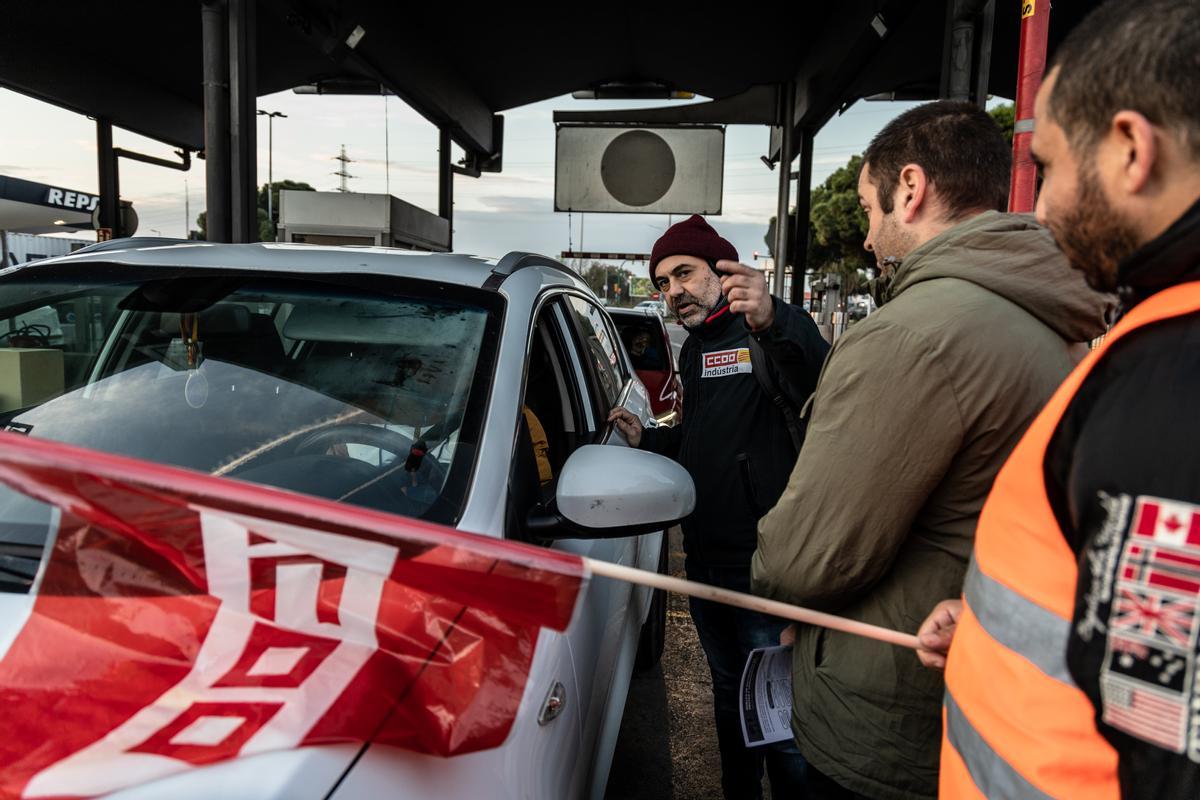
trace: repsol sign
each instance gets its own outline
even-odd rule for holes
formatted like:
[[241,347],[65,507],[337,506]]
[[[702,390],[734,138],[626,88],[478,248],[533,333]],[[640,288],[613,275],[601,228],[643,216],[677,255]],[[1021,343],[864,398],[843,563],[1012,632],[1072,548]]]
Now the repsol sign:
[[43,201],[45,205],[77,210],[94,211],[99,202],[99,196],[51,187],[47,190]]

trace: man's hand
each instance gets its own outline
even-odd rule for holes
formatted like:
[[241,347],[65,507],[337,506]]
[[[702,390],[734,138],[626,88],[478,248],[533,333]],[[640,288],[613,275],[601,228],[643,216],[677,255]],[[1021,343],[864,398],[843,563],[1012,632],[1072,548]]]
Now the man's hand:
[[611,410],[608,416],[608,422],[613,423],[622,434],[630,446],[634,448],[639,447],[643,431],[643,427],[638,417],[622,407],[616,407]]
[[743,314],[747,323],[752,331],[759,332],[769,327],[774,322],[774,307],[773,300],[768,290],[764,274],[760,271],[746,265],[730,260],[717,261],[716,270],[725,274],[720,276],[722,291],[728,300],[731,312]]
[[796,636],[796,626],[793,622],[781,630],[779,638],[779,645],[784,646],[790,646],[794,645]]
[[946,659],[963,606],[960,599],[944,600],[936,606],[920,627],[917,634],[920,646],[917,652],[918,658],[925,667],[933,669],[944,670],[946,663]]

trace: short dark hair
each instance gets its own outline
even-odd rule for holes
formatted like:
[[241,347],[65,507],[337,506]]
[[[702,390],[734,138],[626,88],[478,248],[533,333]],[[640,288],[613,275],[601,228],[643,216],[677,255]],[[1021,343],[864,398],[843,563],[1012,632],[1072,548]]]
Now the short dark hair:
[[891,121],[874,138],[863,155],[863,168],[870,167],[869,177],[879,192],[879,207],[885,213],[891,213],[901,168],[911,163],[921,166],[946,208],[947,219],[954,220],[979,209],[1006,210],[1011,174],[1011,154],[998,125],[987,113],[971,103],[955,101],[937,101],[910,109]]
[[1074,149],[1088,154],[1111,123],[1112,116],[1123,109],[1138,111],[1156,125],[1178,133],[1193,157],[1200,157],[1200,4],[1193,0],[1111,0],[1092,12],[1069,33],[1054,55],[1051,65],[1060,69],[1047,106],[1048,114],[1063,128]]

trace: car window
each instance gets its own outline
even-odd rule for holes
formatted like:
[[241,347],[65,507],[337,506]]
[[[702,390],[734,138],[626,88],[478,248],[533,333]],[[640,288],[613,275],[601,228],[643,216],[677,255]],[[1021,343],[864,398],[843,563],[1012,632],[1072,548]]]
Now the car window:
[[606,410],[616,404],[625,381],[623,366],[616,345],[616,338],[608,324],[604,314],[599,307],[579,297],[571,296],[569,301],[583,345],[584,354],[592,371],[601,398]]
[[662,324],[657,316],[646,316],[640,319],[631,314],[620,314],[613,317],[617,329],[635,370],[656,371],[667,371],[671,369],[669,355],[665,346]]
[[[461,508],[481,426],[499,329],[499,297],[493,293],[381,278],[290,278],[203,271],[163,278],[163,270],[120,268],[90,282],[22,279],[20,273],[0,281],[0,357],[0,425],[6,430],[441,522],[453,522]],[[0,488],[0,546],[14,536],[32,547],[45,539],[50,509]]]

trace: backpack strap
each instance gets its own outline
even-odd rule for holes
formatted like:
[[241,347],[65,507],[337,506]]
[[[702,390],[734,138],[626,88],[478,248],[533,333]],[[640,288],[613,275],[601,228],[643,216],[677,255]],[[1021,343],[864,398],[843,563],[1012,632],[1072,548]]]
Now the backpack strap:
[[756,338],[751,334],[748,339],[752,371],[761,388],[771,401],[782,413],[788,433],[797,454],[799,453],[803,442],[803,434],[801,424],[795,408],[783,393],[774,377],[769,358]]

